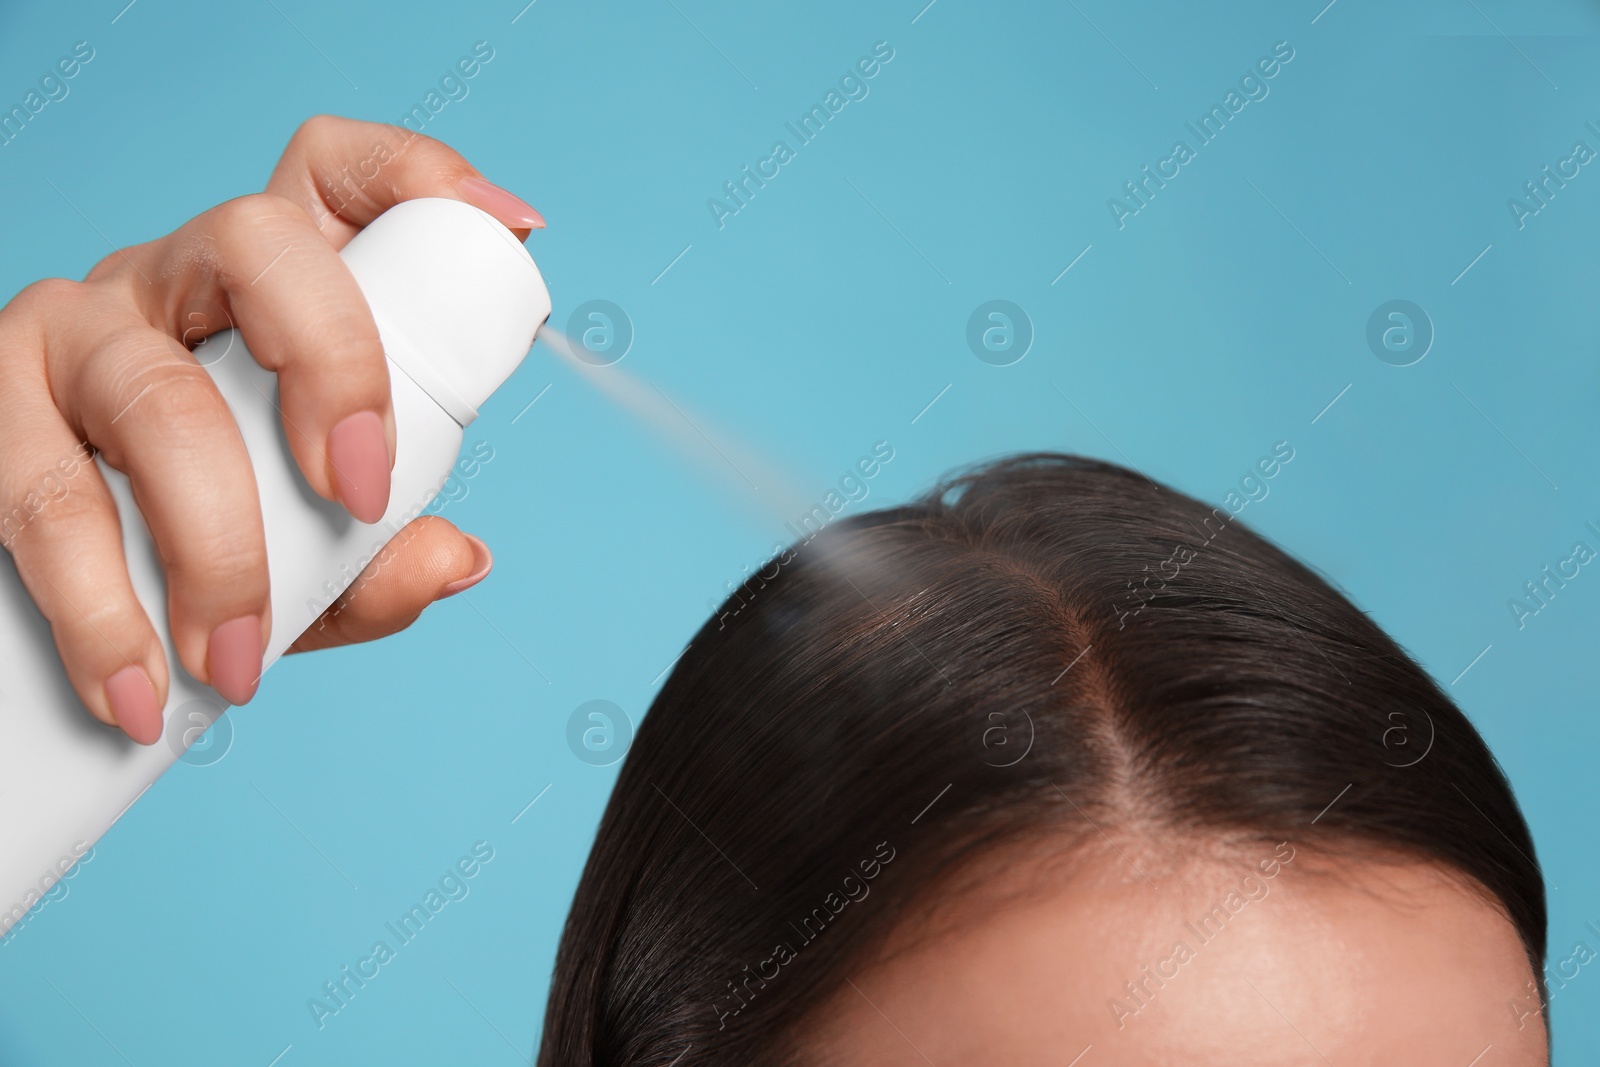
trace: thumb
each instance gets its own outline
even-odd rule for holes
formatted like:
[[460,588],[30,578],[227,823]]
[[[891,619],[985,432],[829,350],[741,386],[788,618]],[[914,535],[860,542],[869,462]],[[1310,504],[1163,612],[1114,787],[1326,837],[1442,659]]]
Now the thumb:
[[364,569],[356,580],[288,650],[293,653],[370,641],[402,630],[414,622],[429,604],[471,587],[488,575],[494,559],[482,540],[458,530],[451,522],[436,516],[424,516],[407,525]]

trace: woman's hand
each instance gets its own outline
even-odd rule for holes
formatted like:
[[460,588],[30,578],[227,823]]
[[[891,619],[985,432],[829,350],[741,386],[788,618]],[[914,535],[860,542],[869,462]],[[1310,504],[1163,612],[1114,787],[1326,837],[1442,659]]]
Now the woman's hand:
[[[398,127],[318,116],[296,131],[263,193],[224,202],[164,238],[113,253],[79,282],[48,278],[25,289],[0,312],[0,534],[30,594],[49,623],[72,685],[92,714],[146,745],[159,739],[169,682],[165,654],[131,586],[113,499],[89,456],[91,447],[128,476],[168,576],[170,632],[182,666],[236,705],[252,699],[271,626],[265,543],[257,490],[240,432],[214,384],[188,350],[209,334],[237,325],[256,361],[279,374],[284,431],[302,474],[315,491],[371,523],[386,511],[396,437],[385,357],[371,313],[337,250],[383,211],[406,198],[449,197],[475,204],[524,237],[544,221],[529,205],[484,180],[463,158],[442,143]],[[292,650],[371,640],[406,627],[430,603],[482,579],[492,562],[486,545],[440,518],[427,516],[408,526],[379,570],[376,563]]]

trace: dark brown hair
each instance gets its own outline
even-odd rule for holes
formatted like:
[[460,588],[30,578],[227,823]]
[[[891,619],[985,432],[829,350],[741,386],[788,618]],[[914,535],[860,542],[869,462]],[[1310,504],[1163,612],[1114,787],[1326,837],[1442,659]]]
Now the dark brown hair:
[[1469,878],[1502,907],[1519,934],[1542,993],[1547,905],[1531,838],[1508,784],[1482,739],[1437,683],[1365,615],[1312,571],[1219,510],[1114,465],[1069,455],[1037,454],[1005,459],[945,482],[917,502],[838,521],[769,564],[696,634],[644,719],[605,813],[561,941],[539,1056],[543,1067],[642,1067],[781,1064],[795,1023],[840,983],[843,970],[934,875],[1022,834],[1084,825],[1155,826],[1200,840],[1325,840],[1433,861]]

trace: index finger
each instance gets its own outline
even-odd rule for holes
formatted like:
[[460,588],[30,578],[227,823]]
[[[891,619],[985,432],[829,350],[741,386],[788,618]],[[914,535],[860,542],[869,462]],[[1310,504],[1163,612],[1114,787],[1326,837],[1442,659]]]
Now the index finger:
[[486,179],[458,153],[441,142],[405,127],[320,115],[306,120],[295,132],[269,179],[266,191],[294,200],[311,216],[334,248],[340,248],[377,216],[401,201],[425,197],[458,199],[480,208],[525,239],[531,229],[545,227],[544,218],[529,204]]

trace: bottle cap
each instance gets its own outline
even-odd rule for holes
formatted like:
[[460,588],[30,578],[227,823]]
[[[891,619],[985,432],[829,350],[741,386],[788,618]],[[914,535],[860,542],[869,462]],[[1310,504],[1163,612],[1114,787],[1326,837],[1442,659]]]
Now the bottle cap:
[[537,330],[550,313],[550,298],[541,275],[525,247],[502,223],[472,205],[442,197],[405,200],[384,212],[347,243],[341,254],[367,299],[389,357],[463,427],[476,417],[478,407],[512,374],[531,348]]

